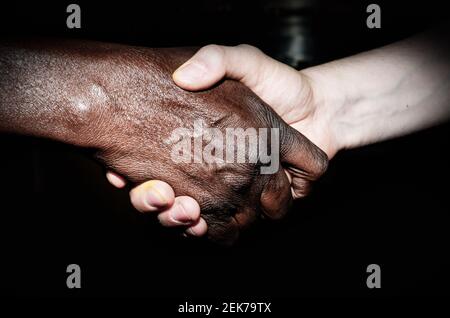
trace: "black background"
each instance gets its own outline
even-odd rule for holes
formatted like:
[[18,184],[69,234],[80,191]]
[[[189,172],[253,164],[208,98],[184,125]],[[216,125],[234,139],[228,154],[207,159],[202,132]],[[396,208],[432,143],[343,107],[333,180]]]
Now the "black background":
[[[279,223],[263,224],[245,234],[236,246],[226,249],[200,241],[184,239],[160,227],[154,219],[137,214],[130,205],[127,190],[116,190],[106,182],[103,169],[78,149],[52,142],[17,136],[0,136],[2,180],[0,212],[2,240],[2,286],[13,296],[39,297],[46,296],[68,297],[97,296],[178,297],[171,304],[199,297],[208,297],[218,301],[255,299],[270,301],[278,297],[331,296],[377,297],[382,296],[447,296],[450,281],[448,272],[449,232],[449,126],[445,125],[403,138],[341,153],[333,159],[326,175],[317,183],[311,196],[297,204],[288,217]],[[283,11],[267,10],[267,1],[182,1],[140,1],[108,2],[78,1],[82,14],[82,30],[69,30],[66,26],[66,7],[71,2],[47,3],[40,1],[32,4],[21,2],[0,5],[0,32],[3,37],[69,37],[147,46],[198,46],[212,43],[232,45],[243,43],[255,44],[269,54],[277,52],[277,30]],[[367,1],[321,1],[314,9],[298,11],[311,19],[315,64],[380,46],[412,35],[447,17],[443,2],[428,1],[417,4],[411,1],[377,2],[382,8],[382,29],[370,31],[365,25]],[[80,264],[82,271],[82,289],[69,291],[66,286],[66,266],[72,263]],[[382,289],[372,291],[366,287],[366,267],[374,262],[382,268]]]

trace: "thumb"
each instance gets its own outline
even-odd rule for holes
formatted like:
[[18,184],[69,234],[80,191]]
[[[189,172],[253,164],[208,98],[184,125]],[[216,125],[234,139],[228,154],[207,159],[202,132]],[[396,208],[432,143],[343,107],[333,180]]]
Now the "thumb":
[[190,59],[182,65],[174,72],[173,77],[174,82],[183,89],[192,90],[192,91],[205,89],[210,87],[225,77],[239,81],[251,88],[256,84],[259,77],[259,72],[263,71],[261,67],[264,61],[271,59],[266,56],[257,48],[247,45],[239,45],[234,47],[214,45],[209,45],[202,48]]

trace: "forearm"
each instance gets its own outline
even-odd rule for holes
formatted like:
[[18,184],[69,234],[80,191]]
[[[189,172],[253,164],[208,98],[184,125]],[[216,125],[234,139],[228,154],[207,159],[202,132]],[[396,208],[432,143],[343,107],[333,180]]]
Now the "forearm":
[[361,54],[308,69],[304,71],[316,85],[318,114],[326,120],[328,129],[336,145],[336,150],[361,146],[403,135],[438,124],[450,118],[450,51],[447,45],[447,35],[423,34],[416,37]]
[[107,95],[103,88],[101,71],[104,66],[97,57],[91,57],[88,51],[82,48],[78,49],[74,43],[70,42],[57,46],[51,43],[45,44],[41,43],[37,44],[30,43],[0,44],[0,131],[48,138],[82,146],[91,146],[92,138],[98,128],[99,112],[100,107],[107,107]]

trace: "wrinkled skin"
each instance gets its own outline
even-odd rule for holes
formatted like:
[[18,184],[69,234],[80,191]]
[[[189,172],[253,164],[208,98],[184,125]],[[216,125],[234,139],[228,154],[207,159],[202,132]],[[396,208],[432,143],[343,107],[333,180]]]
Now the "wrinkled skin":
[[[24,133],[58,140],[94,149],[96,153],[95,157],[112,170],[136,184],[152,179],[164,180],[173,187],[177,196],[186,195],[191,196],[199,202],[203,216],[208,224],[208,237],[217,242],[228,244],[236,240],[241,230],[262,215],[272,218],[279,218],[286,213],[293,195],[300,198],[308,192],[310,182],[316,179],[326,170],[327,156],[302,135],[288,125],[267,105],[242,84],[232,81],[226,81],[209,90],[195,93],[185,91],[175,85],[171,78],[172,72],[192,55],[193,51],[189,49],[150,49],[89,42],[68,42],[55,45],[38,44],[23,53],[6,48],[1,53],[2,71],[2,116],[4,123],[1,128],[5,131]],[[222,165],[203,163],[174,163],[170,157],[172,146],[168,141],[174,129],[181,127],[192,128],[194,121],[200,119],[210,127],[219,128],[224,134],[227,127],[280,128],[280,167],[277,173],[269,175],[260,175],[260,163],[227,163]],[[296,190],[291,194],[290,180]],[[9,109],[10,105],[16,105],[14,112]],[[283,168],[289,173],[290,181]]]

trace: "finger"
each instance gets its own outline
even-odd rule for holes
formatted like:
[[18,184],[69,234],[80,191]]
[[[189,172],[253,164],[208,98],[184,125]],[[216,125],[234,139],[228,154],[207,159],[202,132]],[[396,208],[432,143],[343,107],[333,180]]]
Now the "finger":
[[182,65],[174,72],[173,77],[176,84],[185,89],[190,90],[199,90],[208,88],[220,80],[225,77],[241,81],[252,89],[259,78],[259,73],[264,71],[276,61],[273,60],[264,54],[257,48],[247,45],[239,45],[234,47],[213,45],[209,45],[202,48],[190,59]]
[[175,197],[175,203],[167,210],[158,214],[158,219],[162,225],[169,227],[184,225],[190,225],[195,224],[199,222],[200,216],[200,209],[199,205],[196,200],[190,197],[186,196]]
[[281,143],[280,148],[281,160],[292,179],[291,183],[293,198],[296,199],[305,196],[308,192],[311,181],[318,179],[326,170],[328,165],[328,159],[327,155],[304,136],[293,128],[286,126],[286,130],[281,138]]
[[200,218],[197,223],[196,223],[188,228],[185,232],[189,235],[198,237],[206,234],[208,228],[207,227],[206,221],[202,218],[200,216]]
[[285,169],[280,169],[276,174],[272,175],[270,179],[263,190],[261,197],[261,204],[264,215],[272,219],[279,219],[283,217],[287,212],[289,208],[292,201],[291,186],[290,182],[284,170]]
[[143,213],[147,212],[160,211],[164,210],[168,208],[173,205],[175,199],[175,195],[173,189],[166,183],[162,181],[155,180],[151,180],[137,186],[130,191],[130,196],[131,202],[135,208],[139,211]]
[[118,188],[122,188],[126,185],[126,181],[125,178],[124,178],[118,174],[112,171],[107,171],[106,176],[107,180],[114,186]]

